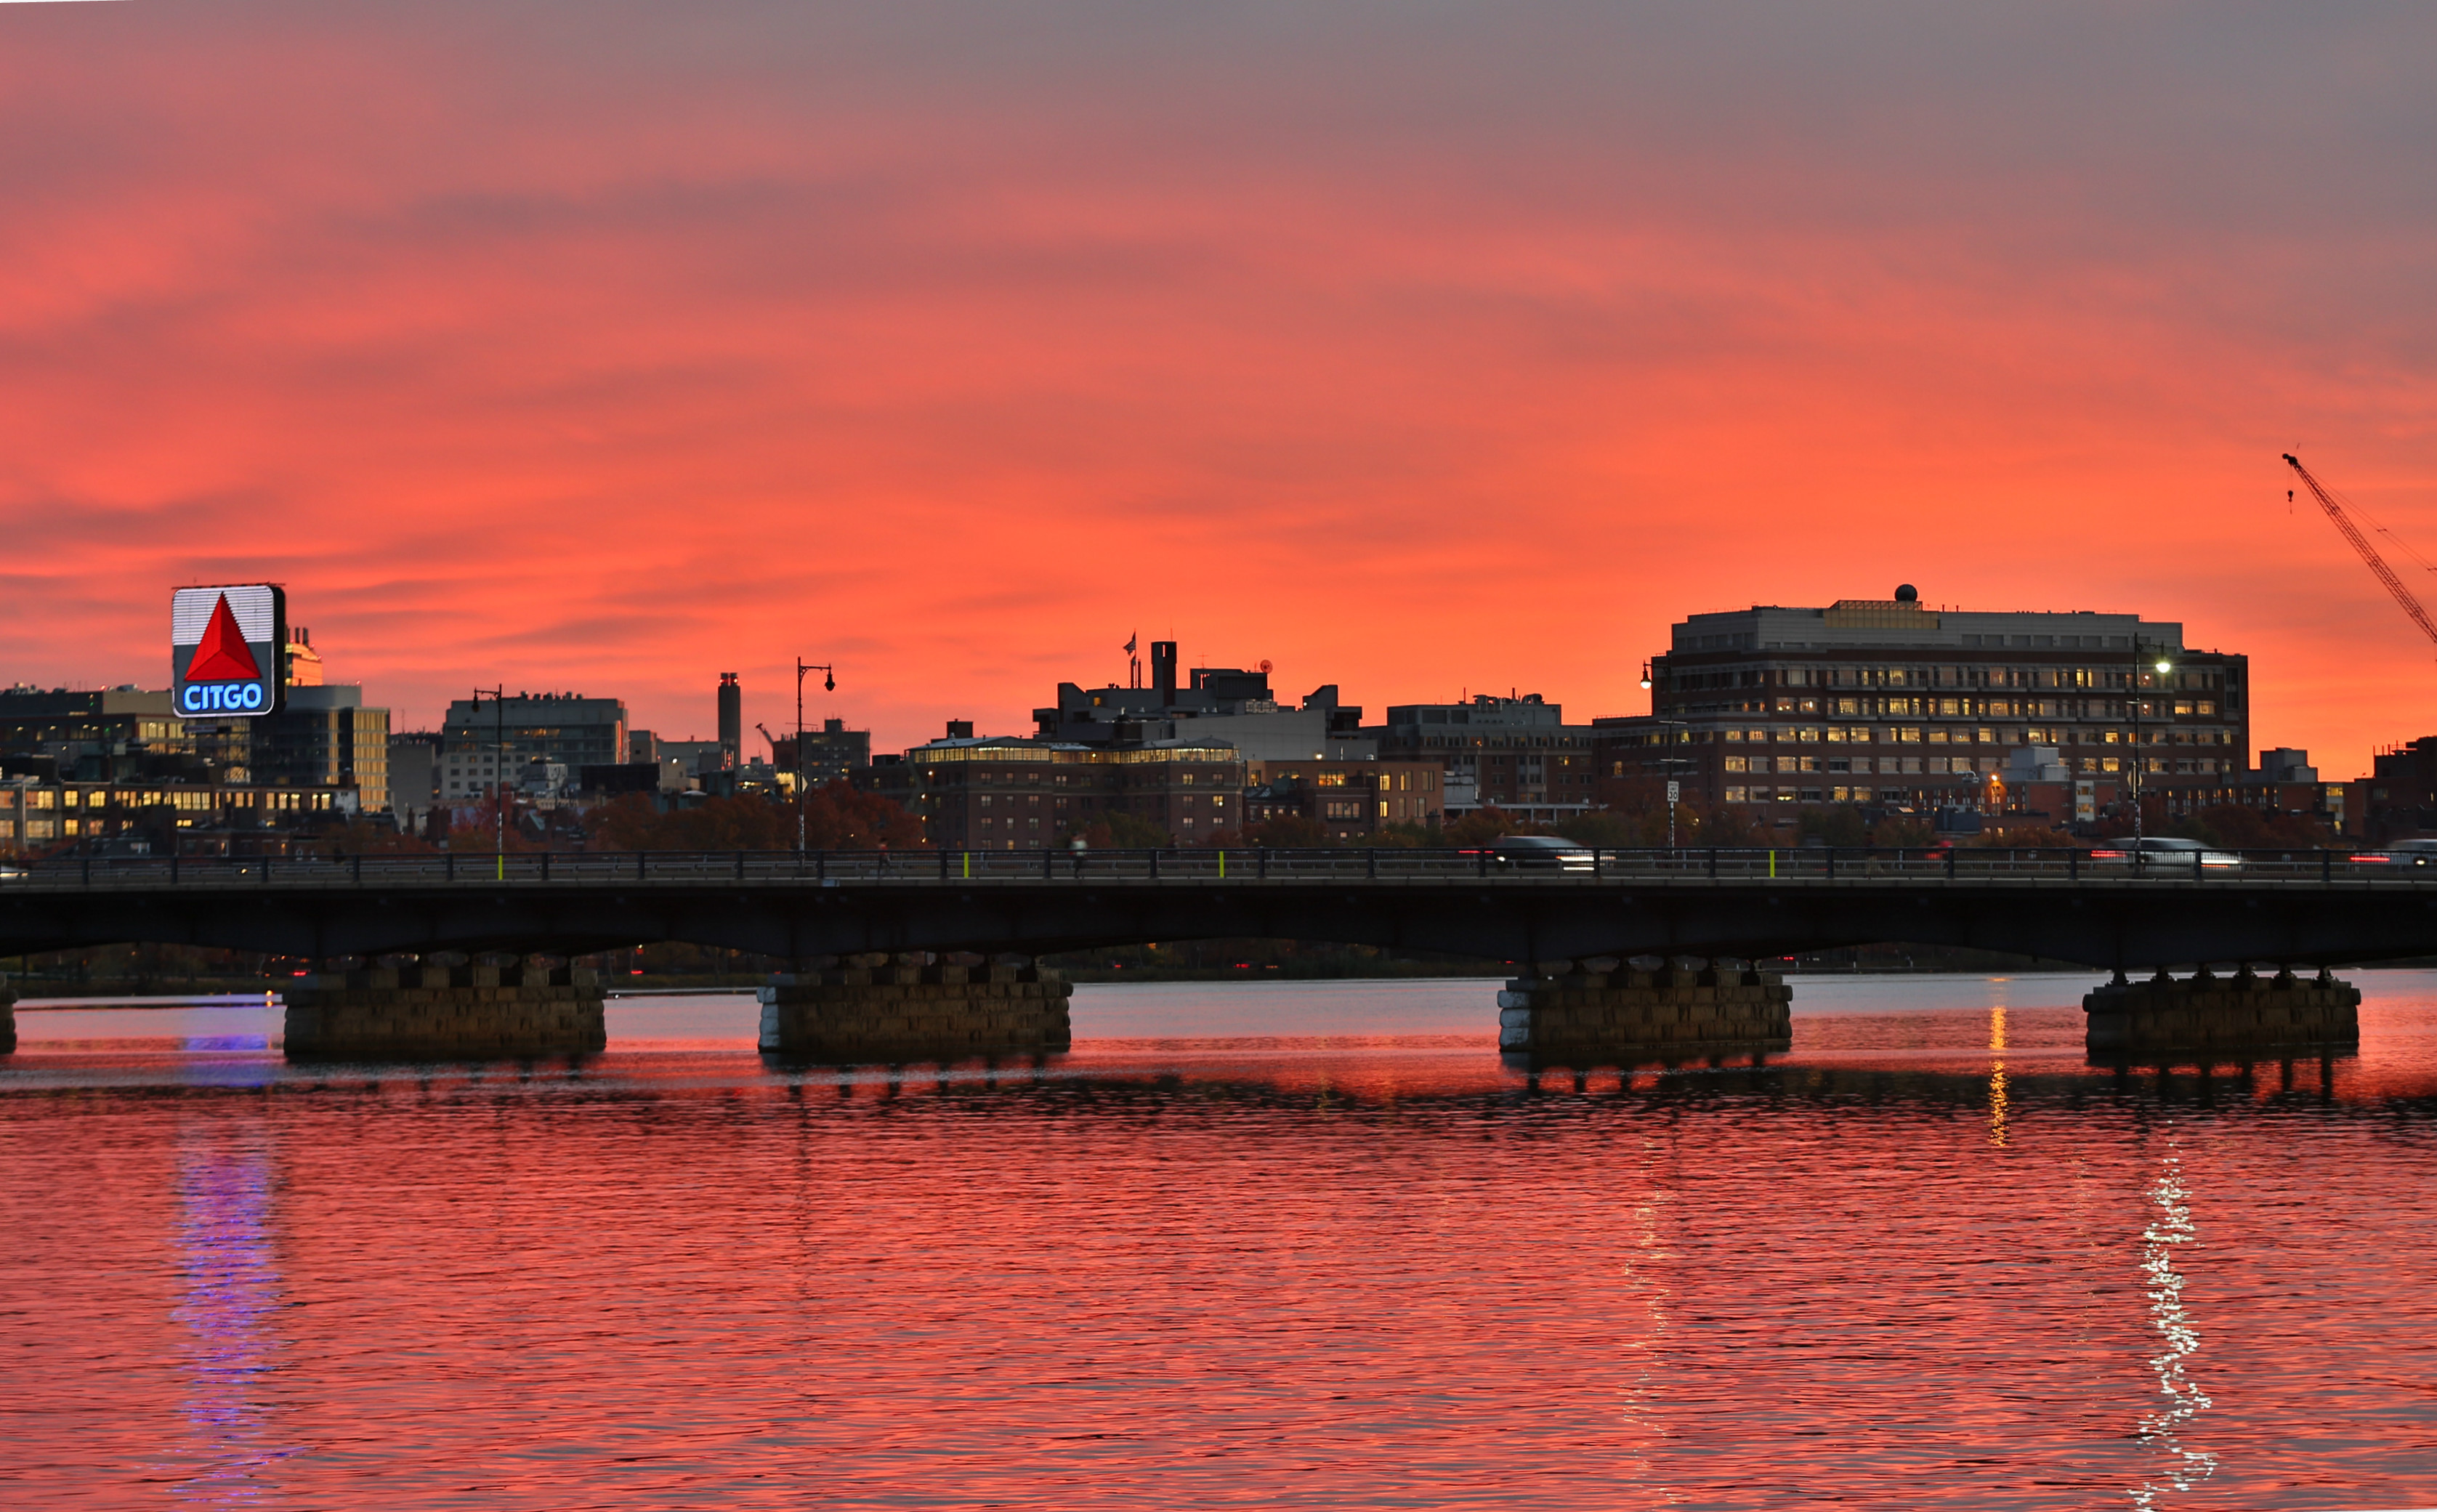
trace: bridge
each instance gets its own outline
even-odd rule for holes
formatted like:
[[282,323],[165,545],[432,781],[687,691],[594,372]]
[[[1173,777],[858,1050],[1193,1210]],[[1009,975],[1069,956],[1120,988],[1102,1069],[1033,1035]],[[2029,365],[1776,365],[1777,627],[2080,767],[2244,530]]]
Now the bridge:
[[664,941],[792,958],[927,952],[1043,955],[1106,945],[1230,937],[1294,938],[1531,963],[1604,957],[1764,958],[1883,941],[2008,951],[2119,971],[2242,960],[2323,966],[2437,954],[2437,872],[2330,852],[2190,853],[2148,865],[2080,850],[1595,850],[1512,866],[1486,850],[453,853],[320,858],[57,858],[0,868],[0,956],[141,941],[233,948],[323,960],[492,950],[573,955]]

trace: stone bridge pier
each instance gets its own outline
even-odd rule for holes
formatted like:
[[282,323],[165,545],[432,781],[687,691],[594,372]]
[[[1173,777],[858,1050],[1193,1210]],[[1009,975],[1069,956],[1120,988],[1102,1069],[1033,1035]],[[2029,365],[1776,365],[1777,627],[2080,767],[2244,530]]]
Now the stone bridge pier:
[[560,963],[538,961],[508,966],[419,963],[324,972],[285,990],[285,1050],[289,1059],[313,1060],[372,1058],[485,1058],[600,1051],[605,1045],[604,993],[595,972]]
[[2179,980],[2163,969],[2148,981],[2128,981],[2123,976],[2085,995],[2086,1045],[2093,1056],[2135,1058],[2161,1053],[2247,1052],[2283,1047],[2357,1048],[2360,991],[2322,969],[2314,979],[2305,980],[2287,968],[2264,977],[2244,962],[2232,976],[2217,976],[2203,964],[2189,977]]
[[761,989],[760,1049],[769,1055],[827,1062],[879,1063],[954,1060],[1004,1053],[1060,1051],[1069,1048],[1071,984],[1028,958],[1006,955],[991,961],[973,954],[895,954],[810,959]]
[[1591,1064],[1780,1051],[1791,1047],[1790,992],[1779,975],[1756,972],[1738,960],[1593,958],[1586,960],[1537,962],[1528,974],[1509,980],[1499,995],[1501,1049],[1541,1060]]
[[13,1010],[17,995],[7,987],[0,987],[0,1055],[13,1054],[17,1046],[17,1036]]

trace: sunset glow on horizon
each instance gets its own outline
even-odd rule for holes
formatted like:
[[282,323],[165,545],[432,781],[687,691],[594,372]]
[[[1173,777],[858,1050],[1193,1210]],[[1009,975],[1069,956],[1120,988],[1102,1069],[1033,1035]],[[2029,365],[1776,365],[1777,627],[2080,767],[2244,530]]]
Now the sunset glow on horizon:
[[791,725],[795,659],[835,663],[839,689],[806,702],[902,749],[959,718],[1019,733],[1060,681],[1124,681],[1128,635],[1180,641],[1188,665],[1273,665],[1283,696],[1332,682],[1364,708],[1517,688],[1587,717],[1647,712],[1639,669],[1690,612],[1884,596],[1909,581],[1932,607],[2135,611],[2252,660],[2253,745],[2307,747],[2330,781],[2363,774],[2373,749],[2430,733],[2437,658],[2280,461],[2290,450],[2393,534],[2372,536],[2416,592],[2436,591],[2437,472],[2426,69],[2437,18],[2399,6],[2321,16],[2085,8],[1973,18],[1921,6],[1843,15],[1723,8],[902,6],[846,11],[764,4],[366,8],[149,3],[0,10],[0,615],[10,683],[166,686],[169,591],[185,583],[280,581],[330,671],[415,730],[479,683],[623,697],[639,728],[708,736],[718,673],[742,674],[747,724]]

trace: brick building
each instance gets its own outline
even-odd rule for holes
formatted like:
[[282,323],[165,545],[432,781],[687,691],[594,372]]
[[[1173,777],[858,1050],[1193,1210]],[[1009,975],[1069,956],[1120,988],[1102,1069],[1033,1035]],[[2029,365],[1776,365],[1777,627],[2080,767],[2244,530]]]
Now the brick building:
[[1376,738],[1382,762],[1436,764],[1442,773],[1444,818],[1450,821],[1483,807],[1497,807],[1517,818],[1543,823],[1577,817],[1596,805],[1597,730],[1592,726],[1566,724],[1561,707],[1535,694],[1502,697],[1477,695],[1463,703],[1390,706],[1385,724],[1363,731]]
[[2342,805],[2354,818],[2355,832],[2373,845],[2437,832],[2437,736],[2425,736],[2374,755],[2372,774],[2365,779],[2342,785],[2356,800]]
[[1231,746],[1192,744],[1093,747],[1014,737],[952,736],[905,752],[903,788],[905,805],[921,820],[935,848],[1012,850],[1045,848],[1061,844],[1061,835],[1123,813],[1156,826],[1183,844],[1194,844],[1218,831],[1238,828],[1245,763]]
[[1323,825],[1339,838],[1359,838],[1393,824],[1434,825],[1444,821],[1445,788],[1442,766],[1436,762],[1255,761],[1248,763],[1240,825],[1256,824],[1274,818],[1296,817]]

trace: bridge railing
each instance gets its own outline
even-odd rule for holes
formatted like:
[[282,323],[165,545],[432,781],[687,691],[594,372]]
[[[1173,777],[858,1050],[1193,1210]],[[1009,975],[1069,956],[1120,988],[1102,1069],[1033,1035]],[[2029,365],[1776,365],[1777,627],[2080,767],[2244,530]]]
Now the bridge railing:
[[2072,849],[1943,848],[1554,849],[1520,853],[1489,848],[828,851],[820,852],[415,853],[319,857],[56,856],[29,861],[0,860],[0,887],[325,886],[513,883],[756,883],[898,885],[1038,882],[1229,883],[1365,881],[1548,885],[1616,882],[1652,883],[2109,882],[2206,883],[2236,880],[2364,886],[2437,882],[2437,870],[2409,853],[2344,850],[2140,851],[2102,846]]

